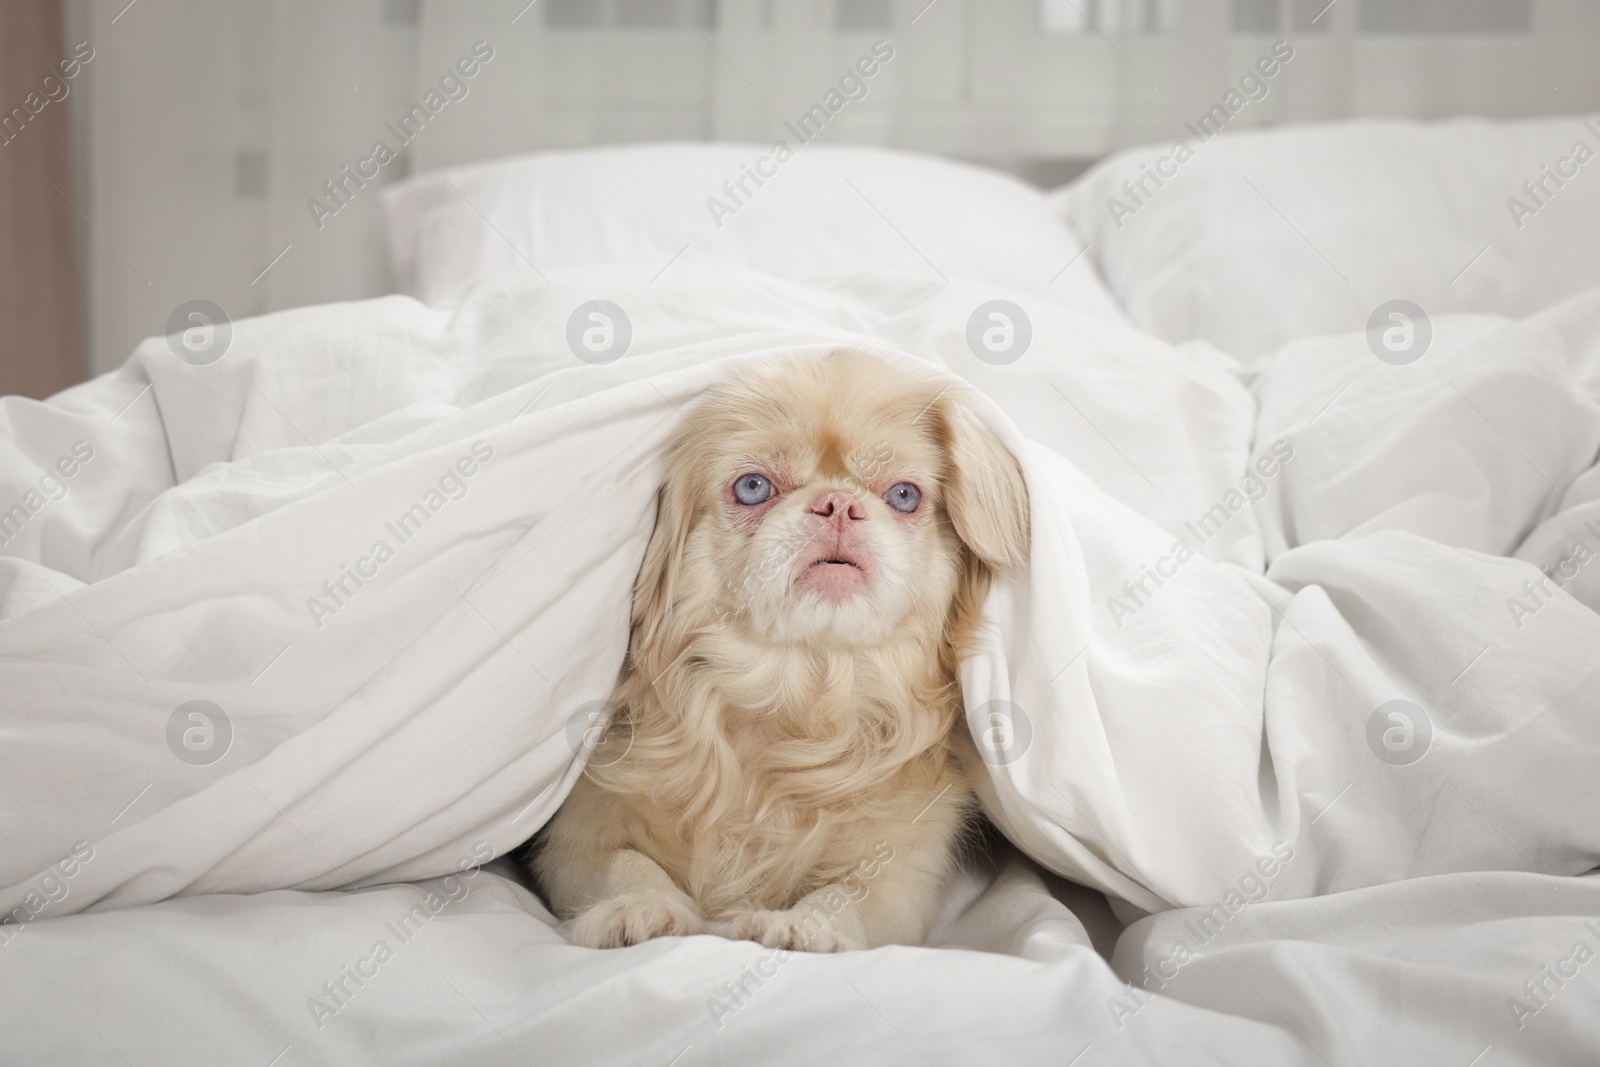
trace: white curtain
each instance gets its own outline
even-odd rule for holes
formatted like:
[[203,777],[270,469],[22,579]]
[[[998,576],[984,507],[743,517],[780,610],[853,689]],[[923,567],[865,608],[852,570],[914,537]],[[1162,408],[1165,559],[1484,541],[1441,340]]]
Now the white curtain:
[[[193,298],[212,299],[234,318],[300,304],[366,297],[392,290],[378,191],[381,184],[414,171],[532,150],[638,140],[770,140],[827,94],[880,39],[895,50],[828,126],[824,139],[884,144],[993,162],[1046,182],[1113,148],[1177,136],[1183,123],[1216,106],[1278,38],[1291,42],[1296,56],[1233,126],[1371,115],[1528,115],[1600,108],[1600,6],[1586,0],[1474,0],[1472,20],[1461,20],[1462,0],[1211,0],[535,0],[133,0],[68,0],[68,41],[89,40],[96,52],[72,93],[93,368],[114,367],[143,336],[164,332],[172,309]],[[376,177],[332,201],[323,186],[368,158],[377,140],[402,147],[387,125],[423,101],[480,40],[494,54]],[[318,217],[312,198],[339,209]]]

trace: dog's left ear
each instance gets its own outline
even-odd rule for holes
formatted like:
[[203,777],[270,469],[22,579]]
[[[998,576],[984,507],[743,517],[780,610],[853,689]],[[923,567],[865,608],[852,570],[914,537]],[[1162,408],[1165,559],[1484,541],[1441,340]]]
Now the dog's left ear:
[[951,464],[944,488],[945,505],[957,534],[980,559],[998,569],[1027,562],[1030,544],[1029,500],[1026,485],[1016,459],[977,418],[965,397],[952,388],[940,400],[945,446]]

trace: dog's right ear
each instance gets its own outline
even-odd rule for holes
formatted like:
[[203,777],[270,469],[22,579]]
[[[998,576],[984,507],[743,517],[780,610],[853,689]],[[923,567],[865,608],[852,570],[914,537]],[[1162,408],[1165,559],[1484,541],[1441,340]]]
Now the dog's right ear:
[[633,634],[632,649],[636,657],[651,650],[660,639],[676,604],[676,592],[693,517],[689,474],[680,449],[674,449],[668,456],[666,477],[658,493],[655,525],[635,584],[632,615]]

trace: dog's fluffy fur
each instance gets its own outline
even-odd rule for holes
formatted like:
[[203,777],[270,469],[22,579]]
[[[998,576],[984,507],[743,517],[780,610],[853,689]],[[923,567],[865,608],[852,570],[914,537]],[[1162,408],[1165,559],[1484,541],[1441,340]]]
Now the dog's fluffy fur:
[[[714,932],[784,948],[830,951],[923,940],[973,805],[968,775],[979,769],[964,722],[956,670],[995,570],[1024,562],[1028,551],[1028,502],[1018,464],[968,410],[964,387],[854,352],[826,357],[756,365],[713,390],[690,414],[672,445],[655,528],[635,587],[629,659],[615,695],[613,720],[535,854],[534,870],[577,944],[612,948],[659,936]],[[755,506],[739,502],[733,487],[753,473],[770,481],[772,498]],[[902,483],[920,490],[919,505],[907,514],[885,501]]]

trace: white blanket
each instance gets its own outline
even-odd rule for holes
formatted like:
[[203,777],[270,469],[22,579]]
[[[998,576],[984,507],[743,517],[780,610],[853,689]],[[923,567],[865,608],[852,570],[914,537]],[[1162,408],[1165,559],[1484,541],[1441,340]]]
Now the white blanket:
[[[1114,954],[1104,901],[1042,876],[1031,863],[1002,853],[994,870],[971,870],[953,889],[927,948],[894,947],[835,956],[779,955],[754,944],[703,936],[600,952],[567,946],[535,897],[492,873],[348,893],[293,892],[180,898],[151,907],[43,921],[0,952],[0,1052],[8,1063],[98,1065],[330,1064],[340,1067],[462,1064],[725,1065],[1110,1065],[1137,1064],[1353,1067],[1372,1064],[1549,1065],[1589,1063],[1600,1040],[1600,1016],[1593,1010],[1594,960],[1579,964],[1575,944],[1600,950],[1600,880],[1505,874],[1442,877],[1299,901],[1255,903],[1203,944],[1193,931],[1203,915],[1172,910],[1123,932]],[[1536,1002],[1520,988],[1541,980],[1550,994]],[[1180,966],[1179,944],[1194,950]]]
[[[1585,873],[1600,859],[1593,753],[1600,749],[1600,563],[1600,293],[1526,320],[1438,319],[1428,357],[1405,368],[1378,362],[1361,335],[1291,344],[1247,388],[1229,359],[1201,344],[1175,348],[1123,327],[1024,299],[1033,343],[1017,362],[993,367],[967,348],[968,318],[996,293],[875,274],[819,289],[684,263],[652,281],[644,269],[585,268],[479,286],[441,310],[398,297],[235,322],[227,356],[206,367],[178,361],[162,338],[145,343],[125,368],[44,403],[4,400],[0,508],[22,504],[0,559],[0,690],[7,694],[0,768],[7,840],[0,858],[0,937],[63,940],[60,958],[91,963],[91,923],[186,924],[255,907],[235,901],[51,921],[200,894],[333,889],[437,877],[523,841],[554,811],[578,770],[577,739],[615,680],[625,644],[629,588],[651,526],[660,447],[685,406],[733,360],[859,345],[943,364],[991,398],[985,416],[1022,461],[1033,503],[1033,564],[991,597],[996,638],[963,668],[975,732],[1002,740],[983,799],[1006,834],[1046,867],[1118,898],[1122,914],[1210,904],[1215,928],[1246,938],[1244,912],[1285,917],[1258,929],[1265,961],[1275,937],[1337,945],[1330,916],[1363,914],[1360,894],[1263,906],[1446,872],[1538,871],[1438,880],[1374,891],[1444,945],[1426,888],[1500,932],[1461,950],[1513,996],[1544,950],[1509,958],[1500,917],[1599,914]],[[572,309],[598,297],[624,307],[633,327],[627,357],[602,367],[576,359],[565,338]],[[658,981],[640,961],[708,953],[721,965],[752,948],[701,939],[593,958],[551,948],[595,981],[626,968],[638,996]],[[893,949],[837,965],[852,976],[913,961],[930,1035],[943,1029],[921,976],[953,968],[937,998],[984,986],[985,956],[929,965],[917,950]],[[1081,956],[1050,958],[1054,994],[1031,1004],[1119,1019]],[[1312,1056],[1284,1019],[1332,1018],[1334,992],[1303,989],[1304,1003],[1263,1010],[1265,1063]],[[1168,958],[1176,912],[1125,934],[1118,966],[1133,979],[1129,952]],[[974,946],[1029,955],[1027,922],[1011,913]],[[1206,1010],[1250,1017],[1255,1008],[1194,980]],[[1357,967],[1338,996],[1377,996],[1383,982]],[[292,897],[294,910],[350,908],[359,897]],[[1367,941],[1361,951],[1398,960],[1413,950]],[[1075,1055],[1047,1026],[1037,1048]],[[280,937],[270,915],[251,921],[257,937]],[[1286,979],[1268,977],[1260,992],[1281,1002]],[[996,979],[984,998],[1024,985]]]

